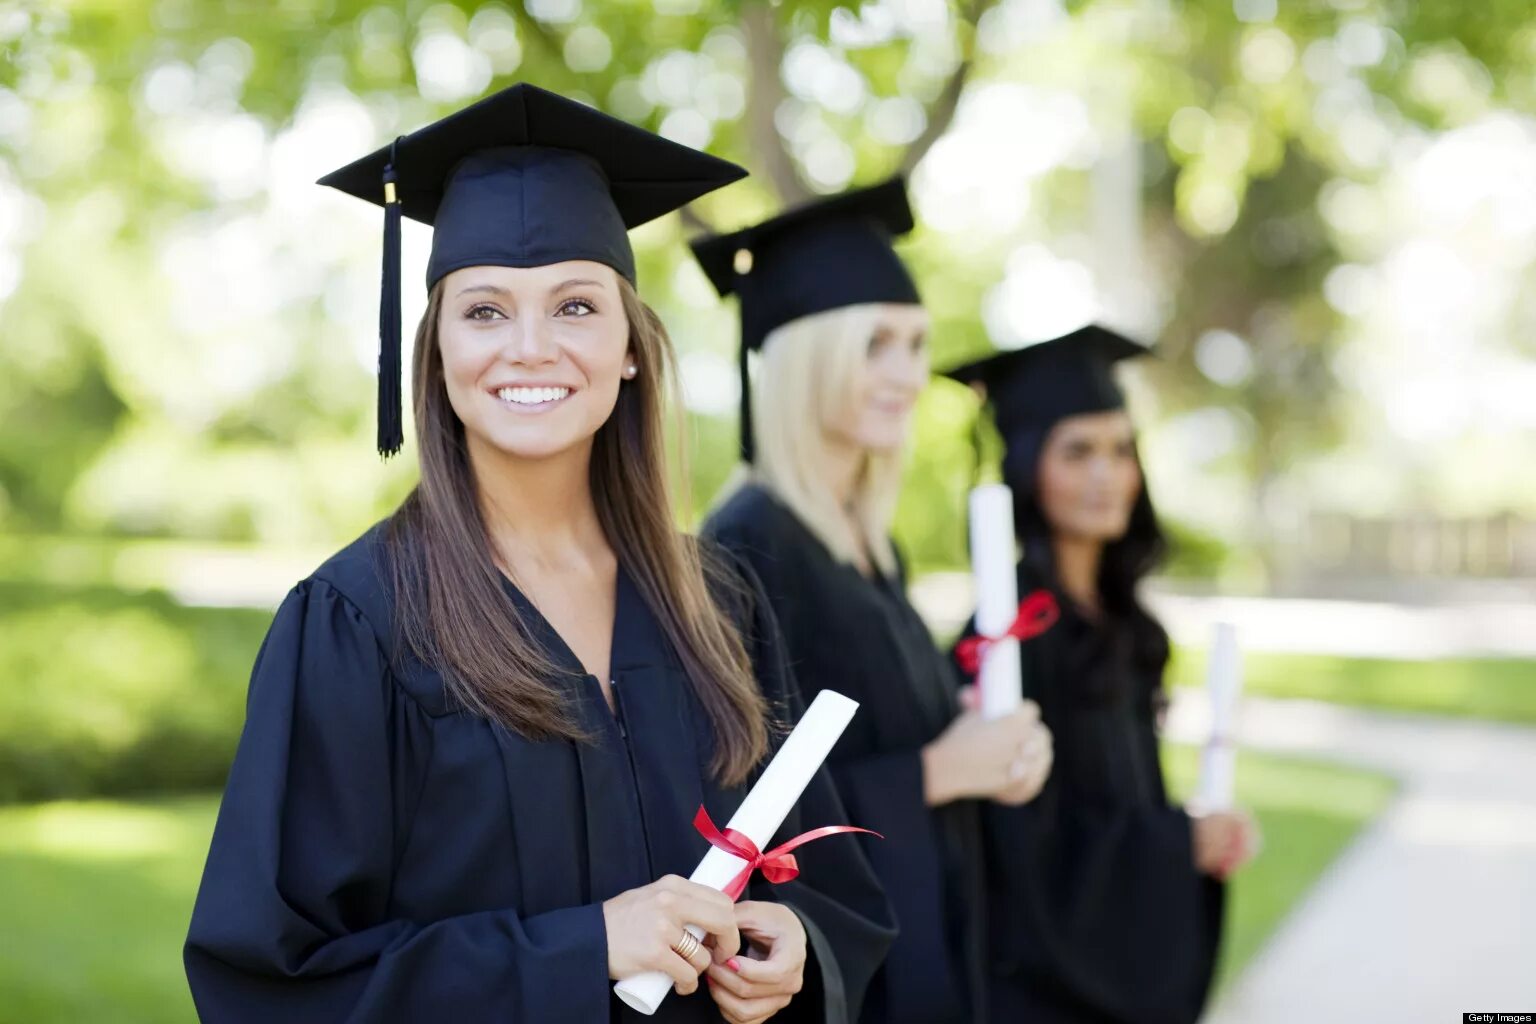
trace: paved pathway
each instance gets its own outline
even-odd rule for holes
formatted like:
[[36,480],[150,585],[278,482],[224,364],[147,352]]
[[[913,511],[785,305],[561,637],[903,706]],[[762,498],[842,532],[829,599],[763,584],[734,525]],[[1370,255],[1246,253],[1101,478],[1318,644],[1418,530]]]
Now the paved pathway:
[[[1249,749],[1351,763],[1388,772],[1402,781],[1399,795],[1327,872],[1205,1019],[1208,1024],[1451,1024],[1465,1012],[1536,1012],[1536,729],[1368,711],[1310,702],[1247,698],[1239,724],[1240,742]],[[1179,691],[1167,726],[1169,738],[1198,743],[1209,731],[1209,709],[1202,693]],[[1284,836],[1268,836],[1268,844],[1283,844]]]

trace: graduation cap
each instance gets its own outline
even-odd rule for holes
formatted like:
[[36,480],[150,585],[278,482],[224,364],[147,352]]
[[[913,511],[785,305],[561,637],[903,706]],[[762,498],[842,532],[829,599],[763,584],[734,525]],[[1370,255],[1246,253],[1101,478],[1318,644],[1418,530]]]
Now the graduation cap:
[[893,248],[893,239],[910,231],[914,223],[903,179],[897,176],[879,185],[800,205],[762,223],[728,234],[704,237],[690,243],[695,257],[721,296],[737,295],[740,302],[741,452],[748,463],[754,456],[747,352],[760,348],[771,331],[794,320],[818,313],[864,303],[920,303],[915,283]]
[[400,374],[399,219],[402,215],[435,227],[425,283],[429,289],[451,271],[470,266],[536,267],[569,260],[592,260],[609,266],[633,283],[637,273],[627,231],[747,175],[743,168],[676,143],[536,86],[520,83],[496,93],[320,178],[319,183],[383,206],[386,215],[380,316],[379,451],[387,457],[401,447]]
[[965,384],[981,384],[1004,443],[1030,430],[1046,430],[1068,416],[1125,408],[1124,396],[1114,377],[1114,367],[1120,360],[1151,353],[1148,348],[1100,325],[1088,325],[1061,337],[1017,349],[1009,350],[945,371],[944,376]]

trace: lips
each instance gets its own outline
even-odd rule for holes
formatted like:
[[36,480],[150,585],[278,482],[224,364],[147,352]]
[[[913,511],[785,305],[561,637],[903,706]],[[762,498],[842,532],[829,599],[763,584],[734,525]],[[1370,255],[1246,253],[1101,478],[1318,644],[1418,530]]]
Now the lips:
[[562,400],[570,395],[572,391],[570,387],[556,385],[542,386],[510,385],[493,389],[491,393],[501,402],[512,405],[526,407],[535,407],[553,404]]

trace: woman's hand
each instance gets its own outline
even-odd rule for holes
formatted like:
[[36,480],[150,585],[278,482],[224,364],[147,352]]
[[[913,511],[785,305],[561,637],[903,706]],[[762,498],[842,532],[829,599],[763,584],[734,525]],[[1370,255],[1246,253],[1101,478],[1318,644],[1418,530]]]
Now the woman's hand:
[[791,910],[777,903],[746,901],[736,905],[736,925],[751,945],[750,955],[732,957],[709,967],[707,975],[710,993],[726,1021],[732,1024],[759,1024],[783,1009],[802,988],[807,941],[803,925]]
[[[602,904],[607,940],[609,978],[619,980],[650,971],[663,971],[672,977],[679,995],[688,995],[698,988],[698,978],[716,958],[722,961],[734,955],[741,945],[736,919],[736,905],[722,893],[674,875],[668,875],[651,884],[621,893]],[[673,948],[683,944],[684,929],[689,923],[706,932],[706,939],[690,959],[686,959]]]
[[1198,871],[1223,881],[1257,855],[1261,847],[1261,838],[1257,824],[1249,813],[1243,809],[1209,813],[1192,819],[1194,863]]
[[1049,772],[1052,758],[1052,743],[1049,731],[1040,723],[1038,705],[1026,699],[1017,711],[997,719],[986,720],[973,707],[962,712],[939,737],[923,748],[924,794],[928,806],[938,806],[963,798],[985,797],[1016,805],[1035,797]]
[[1010,806],[1025,804],[1038,796],[1050,774],[1054,761],[1053,734],[1043,722],[1036,721],[1026,742],[1021,757],[1022,764],[1016,764],[1010,768],[1010,774],[1016,775],[1016,780],[992,795],[993,801]]

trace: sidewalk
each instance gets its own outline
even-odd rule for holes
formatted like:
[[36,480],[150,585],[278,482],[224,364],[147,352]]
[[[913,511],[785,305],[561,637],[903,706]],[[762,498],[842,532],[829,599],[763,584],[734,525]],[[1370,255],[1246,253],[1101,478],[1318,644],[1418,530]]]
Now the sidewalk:
[[[1536,728],[1375,712],[1308,702],[1246,698],[1239,728],[1240,744],[1255,750],[1351,763],[1389,772],[1403,782],[1398,797],[1329,870],[1205,1019],[1205,1024],[1376,1024],[1443,1024],[1468,1012],[1536,1010]],[[1168,726],[1169,739],[1200,743],[1209,733],[1209,709],[1202,691],[1177,691]],[[1266,844],[1283,844],[1284,835],[1270,835]]]

